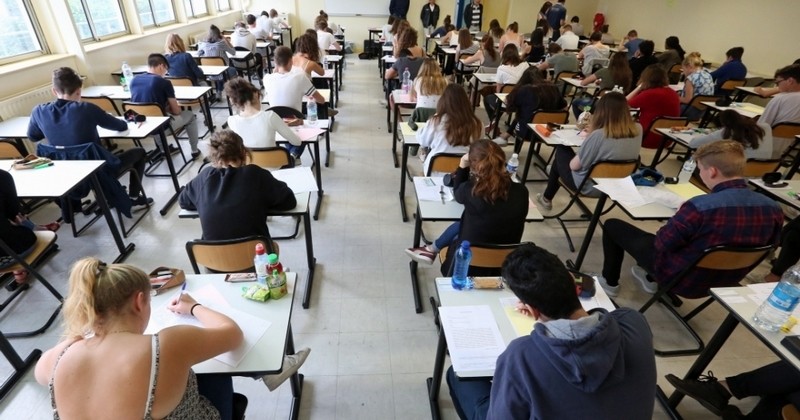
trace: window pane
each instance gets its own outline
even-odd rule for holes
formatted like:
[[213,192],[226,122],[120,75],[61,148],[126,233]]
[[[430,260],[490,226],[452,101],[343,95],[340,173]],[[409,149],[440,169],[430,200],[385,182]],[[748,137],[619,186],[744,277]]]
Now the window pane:
[[204,0],[184,0],[185,9],[186,9],[187,16],[193,17],[203,15],[208,13],[207,6]]
[[217,0],[217,7],[219,11],[224,11],[229,10],[231,9],[230,2],[229,0]]
[[0,0],[0,37],[3,41],[0,45],[0,59],[42,50],[33,25],[24,4],[21,0]]
[[126,29],[122,13],[118,0],[85,0],[94,25],[95,32],[96,37],[102,37],[116,33],[125,32]]
[[162,24],[168,22],[174,22],[175,18],[173,4],[171,0],[151,0],[151,1],[155,15],[155,19],[157,24]]
[[70,10],[82,40],[91,39],[92,35],[90,27],[82,4],[80,0],[69,0],[69,4]]
[[150,8],[150,4],[148,0],[136,0],[135,2],[138,14],[140,18],[141,25],[145,27],[152,26],[155,24],[152,13]]

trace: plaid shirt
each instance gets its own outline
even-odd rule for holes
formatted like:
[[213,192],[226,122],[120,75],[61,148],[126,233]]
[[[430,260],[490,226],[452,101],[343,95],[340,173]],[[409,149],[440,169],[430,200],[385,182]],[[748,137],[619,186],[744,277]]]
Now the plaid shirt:
[[[711,193],[693,198],[684,203],[678,211],[656,234],[655,247],[656,256],[654,269],[656,280],[660,283],[668,282],[689,266],[708,248],[720,245],[743,246],[777,245],[783,222],[783,214],[779,206],[772,200],[748,189],[745,179],[737,179],[717,184]],[[689,298],[707,297],[709,288],[736,285],[748,273],[744,270],[726,271],[721,272],[707,269],[695,269],[678,283],[673,290],[676,294]]]

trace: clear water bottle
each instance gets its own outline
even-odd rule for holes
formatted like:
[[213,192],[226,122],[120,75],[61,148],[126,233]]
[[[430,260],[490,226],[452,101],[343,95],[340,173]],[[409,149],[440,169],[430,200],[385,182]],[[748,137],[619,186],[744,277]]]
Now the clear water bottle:
[[519,165],[519,158],[517,153],[513,153],[507,162],[506,168],[513,181],[517,182],[517,172]]
[[457,290],[468,289],[472,287],[470,280],[468,278],[468,271],[472,255],[469,241],[463,240],[456,251],[453,269],[453,275],[451,281],[453,288]]
[[123,61],[121,69],[124,80],[123,88],[126,92],[130,90],[130,85],[133,80],[134,76],[131,68],[128,64],[127,61]]
[[761,305],[753,316],[753,320],[756,325],[761,328],[768,331],[778,331],[786,322],[794,310],[800,300],[800,264],[792,267],[785,271],[780,281],[773,290],[771,294],[765,302]]
[[693,157],[691,157],[684,162],[684,163],[681,171],[678,178],[678,183],[687,183],[690,181],[691,177],[694,172],[696,167],[696,163]]
[[307,118],[310,125],[316,125],[318,119],[317,108],[317,104],[313,98],[310,98],[307,104]]
[[262,243],[258,243],[255,247],[254,267],[255,267],[257,278],[258,283],[263,285],[267,285],[267,267],[269,264],[268,256],[264,247]]
[[402,90],[404,94],[409,94],[409,93],[411,89],[411,75],[409,70],[406,66],[402,74]]

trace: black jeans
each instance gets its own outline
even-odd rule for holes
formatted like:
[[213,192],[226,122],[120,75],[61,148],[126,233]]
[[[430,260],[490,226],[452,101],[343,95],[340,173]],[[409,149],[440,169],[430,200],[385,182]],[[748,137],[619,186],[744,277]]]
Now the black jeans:
[[760,401],[746,417],[756,419],[781,419],[780,413],[783,406],[790,403],[796,407],[800,407],[800,373],[791,365],[784,361],[779,361],[748,372],[726,378],[728,386],[733,396],[739,399],[751,396],[761,396]]
[[490,94],[484,97],[484,105],[490,124],[495,120],[496,113],[499,107],[499,100],[496,94]]
[[138,178],[132,175],[130,177],[128,193],[130,197],[138,197],[142,191],[141,180],[144,175],[144,170],[147,158],[144,149],[140,148],[132,148],[122,152],[118,157],[120,160],[120,167],[118,172],[118,176],[128,169],[132,169],[137,172]]
[[780,276],[789,268],[793,265],[797,263],[800,258],[800,216],[791,221],[783,228],[781,236],[781,250],[771,269],[771,273]]
[[559,145],[554,150],[555,155],[548,178],[546,189],[543,194],[546,199],[551,200],[560,188],[559,178],[563,180],[566,185],[573,191],[577,190],[570,166],[570,162],[576,154],[571,147]]
[[602,273],[608,284],[612,286],[618,285],[622,263],[626,252],[634,258],[639,266],[643,268],[649,273],[653,272],[655,256],[655,248],[654,243],[655,235],[644,231],[628,223],[618,219],[608,219],[603,226],[603,251],[604,259]]

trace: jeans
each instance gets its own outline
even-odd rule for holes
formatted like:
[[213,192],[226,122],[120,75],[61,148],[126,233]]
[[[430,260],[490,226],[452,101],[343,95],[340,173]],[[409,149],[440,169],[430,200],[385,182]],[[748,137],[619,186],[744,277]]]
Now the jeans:
[[794,367],[785,361],[779,361],[748,372],[726,378],[728,386],[733,396],[739,399],[751,396],[761,396],[761,400],[747,416],[749,418],[760,419],[773,418],[777,419],[781,418],[780,412],[783,406],[790,403],[796,407],[800,407],[800,375]]
[[129,196],[134,197],[138,197],[141,192],[141,180],[144,175],[144,169],[146,161],[146,152],[141,148],[134,148],[123,151],[118,157],[120,160],[120,167],[118,175],[127,170],[132,169],[137,173],[138,178],[132,175],[130,177],[128,192]]
[[[198,127],[195,123],[196,118],[193,112],[189,110],[183,110],[179,115],[170,115],[171,119],[171,125],[174,130],[178,130],[185,127],[186,132],[190,143],[192,153],[193,152],[198,151],[197,146],[199,139]],[[160,147],[160,142],[155,143]]]
[[551,200],[560,188],[559,178],[573,191],[577,190],[572,173],[572,171],[569,165],[575,154],[571,147],[559,145],[555,149],[555,157],[548,176],[547,185],[543,195],[546,199]]
[[495,94],[490,94],[484,97],[484,104],[490,124],[495,121],[496,112],[498,111],[500,102],[498,98]]
[[800,258],[800,218],[796,218],[791,221],[783,228],[781,236],[781,250],[771,269],[771,273],[780,276],[789,268],[793,265],[797,263]]
[[622,263],[626,252],[636,260],[637,264],[649,273],[653,272],[655,256],[655,236],[619,219],[609,219],[603,225],[603,254],[604,258],[602,274],[610,286],[618,285]]
[[451,366],[446,373],[446,378],[453,404],[461,420],[482,420],[487,417],[489,405],[491,389],[491,380],[461,380],[456,376]]
[[681,104],[681,115],[687,117],[689,121],[692,121],[701,119],[704,113],[704,112],[694,107],[690,107],[689,104]]
[[199,394],[203,396],[210,401],[213,406],[218,410],[221,416],[221,420],[232,420],[233,408],[233,393],[232,376],[224,374],[196,374]]
[[438,251],[450,245],[457,238],[460,231],[460,222],[455,222],[446,228],[446,229],[433,243],[434,247],[434,251]]

